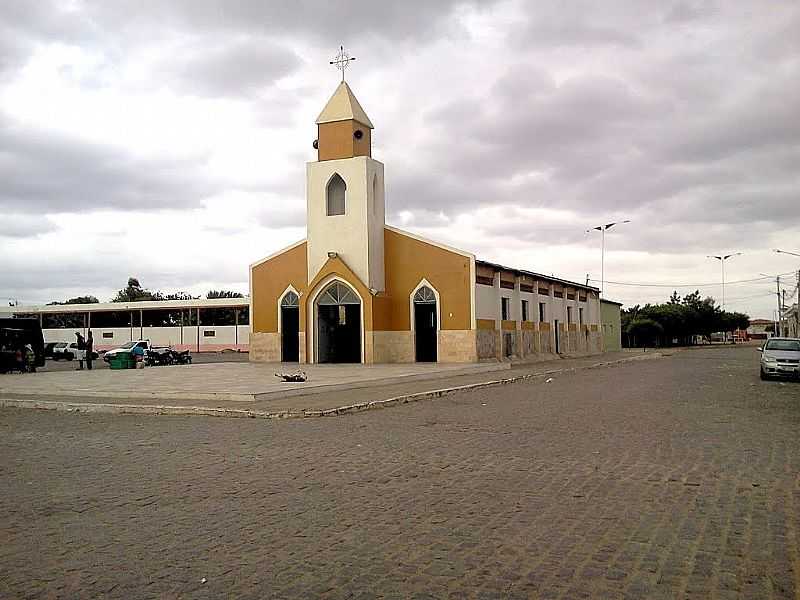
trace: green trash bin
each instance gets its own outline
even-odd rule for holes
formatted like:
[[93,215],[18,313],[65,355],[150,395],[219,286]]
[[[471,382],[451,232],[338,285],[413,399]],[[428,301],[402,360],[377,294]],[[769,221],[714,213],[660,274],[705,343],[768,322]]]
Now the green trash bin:
[[124,352],[126,353],[119,353],[111,358],[109,364],[110,368],[115,370],[124,369],[131,369],[135,368],[135,361],[133,355],[130,353]]

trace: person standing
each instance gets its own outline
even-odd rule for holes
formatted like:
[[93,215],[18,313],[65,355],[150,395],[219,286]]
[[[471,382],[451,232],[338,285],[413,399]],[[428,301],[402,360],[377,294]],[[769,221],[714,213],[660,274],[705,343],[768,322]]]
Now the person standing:
[[84,358],[85,342],[83,336],[79,332],[75,332],[76,338],[76,357],[78,361],[79,365],[78,370],[83,370],[84,366]]
[[93,350],[93,335],[91,330],[89,330],[85,345],[85,349],[86,365],[88,370],[92,370]]
[[25,362],[27,367],[27,371],[32,373],[36,373],[36,356],[34,351],[31,345],[27,344],[25,347]]
[[25,354],[25,350],[24,346],[19,346],[15,353],[15,365],[17,370],[21,373],[25,373],[26,371]]

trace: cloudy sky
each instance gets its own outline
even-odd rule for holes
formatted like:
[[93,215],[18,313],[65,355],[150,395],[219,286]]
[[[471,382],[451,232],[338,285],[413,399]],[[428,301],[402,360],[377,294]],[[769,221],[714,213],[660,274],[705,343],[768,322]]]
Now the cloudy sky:
[[[584,230],[604,222],[631,219],[606,235],[606,279],[614,282],[676,284],[683,293],[720,279],[719,263],[705,255],[743,252],[728,262],[726,279],[736,281],[800,269],[800,259],[769,252],[775,247],[800,253],[800,5],[795,1],[554,2],[422,2],[230,0],[3,1],[0,10],[0,302],[40,303],[92,292],[104,301],[133,274],[151,289],[202,293],[213,287],[247,291],[247,265],[305,236],[304,162],[314,160],[315,118],[336,86],[339,73],[327,64],[341,42],[357,58],[347,78],[375,126],[373,156],[386,164],[387,222],[476,253],[479,258],[581,281],[600,278],[600,238]],[[727,286],[728,308],[772,318],[774,279]],[[607,284],[607,296],[629,303],[666,300],[671,288]],[[702,292],[719,296],[719,285],[703,286]]]

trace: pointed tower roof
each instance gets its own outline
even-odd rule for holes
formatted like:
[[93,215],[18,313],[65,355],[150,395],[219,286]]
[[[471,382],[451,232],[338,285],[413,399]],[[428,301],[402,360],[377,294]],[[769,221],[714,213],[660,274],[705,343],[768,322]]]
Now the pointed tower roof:
[[350,88],[346,82],[342,81],[337,88],[316,120],[317,124],[348,120],[355,120],[369,128],[374,130],[374,127]]

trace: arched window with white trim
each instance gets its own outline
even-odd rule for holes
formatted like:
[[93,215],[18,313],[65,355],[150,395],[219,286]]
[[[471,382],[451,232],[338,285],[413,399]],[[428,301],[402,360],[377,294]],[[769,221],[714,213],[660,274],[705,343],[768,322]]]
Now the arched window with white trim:
[[416,303],[431,304],[436,304],[436,298],[435,294],[431,288],[427,286],[423,286],[418,289],[414,295],[413,301]]
[[297,294],[292,291],[288,291],[283,297],[281,302],[281,306],[286,307],[295,307],[299,306],[299,298]]
[[326,200],[327,216],[345,215],[346,207],[346,183],[338,173],[334,173],[327,185],[326,190]]

